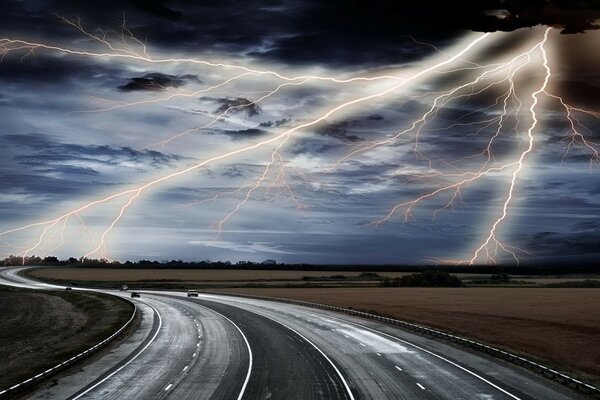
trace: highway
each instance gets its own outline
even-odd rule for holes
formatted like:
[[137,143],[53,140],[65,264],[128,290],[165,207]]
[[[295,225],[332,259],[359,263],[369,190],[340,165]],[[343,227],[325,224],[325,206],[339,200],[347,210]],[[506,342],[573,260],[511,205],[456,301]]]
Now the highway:
[[[387,324],[323,310],[282,303],[226,296],[202,294],[197,298],[188,298],[185,293],[170,291],[142,291],[141,298],[135,299],[141,318],[135,332],[108,352],[41,386],[26,397],[33,399],[375,399],[550,399],[555,400],[582,399],[586,397],[520,367],[443,342],[413,334]],[[32,281],[18,275],[19,268],[1,268],[0,283],[41,289],[58,288],[51,285]],[[130,296],[125,291],[97,290],[121,296]]]

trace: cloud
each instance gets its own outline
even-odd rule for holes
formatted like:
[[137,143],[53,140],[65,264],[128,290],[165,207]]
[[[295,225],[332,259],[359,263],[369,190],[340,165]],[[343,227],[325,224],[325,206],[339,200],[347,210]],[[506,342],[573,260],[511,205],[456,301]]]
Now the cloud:
[[9,156],[2,159],[2,167],[5,172],[11,171],[15,174],[21,174],[24,166],[29,174],[36,173],[42,176],[49,176],[53,174],[74,178],[78,177],[87,179],[91,176],[106,174],[110,169],[131,170],[145,170],[149,168],[160,168],[166,166],[171,166],[185,158],[171,154],[166,154],[152,150],[137,150],[127,147],[103,145],[82,145],[70,143],[65,143],[50,135],[38,134],[28,135],[6,135],[0,137],[0,144]]
[[210,101],[219,104],[218,108],[214,110],[214,114],[220,114],[227,111],[227,112],[232,114],[245,112],[249,118],[251,117],[259,115],[261,111],[261,108],[250,100],[246,98],[224,98],[206,97],[206,96],[199,99],[205,101]]
[[247,128],[249,129],[233,130],[216,130],[212,133],[218,133],[227,135],[235,139],[251,138],[266,134],[267,132],[263,130],[256,128]]
[[140,10],[148,13],[154,16],[167,19],[174,20],[179,19],[183,14],[181,11],[172,9],[166,6],[165,7],[166,0],[129,0],[130,3],[135,7]]
[[291,120],[290,118],[283,118],[283,119],[272,121],[266,121],[259,124],[259,127],[268,128],[277,127],[275,128],[280,127],[285,125],[289,123]]
[[317,134],[328,137],[351,143],[353,143],[364,140],[358,136],[353,134],[349,134],[349,129],[350,123],[346,121],[340,121],[342,122],[331,123],[321,127],[315,131]]
[[281,250],[279,246],[266,242],[255,242],[237,243],[225,241],[190,241],[188,244],[219,248],[237,252],[252,253],[260,253],[283,254],[294,254],[287,251]]
[[200,83],[197,76],[188,74],[179,76],[159,73],[149,73],[143,76],[131,78],[127,83],[117,87],[121,91],[127,92],[134,91],[158,91],[165,90],[169,88],[176,88],[185,85],[188,81],[193,80]]

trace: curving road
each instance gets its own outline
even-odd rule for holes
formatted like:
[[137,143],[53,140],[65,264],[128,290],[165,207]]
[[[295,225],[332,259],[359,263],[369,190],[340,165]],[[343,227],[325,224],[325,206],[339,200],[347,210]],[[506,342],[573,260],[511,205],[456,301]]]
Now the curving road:
[[[107,353],[41,387],[26,397],[33,399],[347,399],[476,399],[486,400],[507,399],[585,399],[582,395],[523,369],[493,358],[407,332],[378,322],[322,310],[287,304],[217,295],[202,295],[198,298],[188,298],[181,292],[143,291],[141,299],[134,299],[141,312],[141,321],[134,334]],[[0,284],[46,289],[54,286],[29,280],[17,274],[22,268],[1,268]],[[129,294],[117,291],[99,290],[124,297]]]

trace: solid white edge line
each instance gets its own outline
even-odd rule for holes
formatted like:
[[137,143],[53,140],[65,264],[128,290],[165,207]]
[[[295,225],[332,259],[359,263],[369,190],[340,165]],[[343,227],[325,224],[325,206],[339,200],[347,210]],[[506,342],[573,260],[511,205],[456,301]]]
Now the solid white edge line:
[[[131,300],[124,299],[125,301],[129,301],[134,307],[132,315],[128,321],[120,328],[115,332],[105,339],[91,347],[74,356],[69,359],[46,370],[26,380],[12,386],[0,392],[0,396],[5,393],[42,376],[74,360],[95,349],[108,342],[121,333],[128,327],[135,317],[137,312],[137,306]],[[5,285],[12,287],[22,287],[36,290],[52,288],[50,287],[44,287],[28,284],[25,280],[17,279],[21,276],[15,275],[24,270],[30,269],[30,267],[18,268],[10,270],[2,270],[7,275],[22,282],[21,286]],[[107,294],[108,293],[98,291],[97,293]],[[7,281],[11,284],[15,282]],[[120,296],[113,295],[113,296],[120,297]]]
[[[422,347],[407,341],[373,328],[371,328],[360,323],[352,321],[331,315],[328,313],[322,313],[321,315],[349,324],[361,327],[376,333],[393,339],[413,347],[433,356],[450,364],[475,377],[495,388],[510,397],[516,400],[522,400],[522,399],[495,384],[474,372],[448,359]],[[251,300],[275,303],[277,303],[272,301],[260,299],[253,299]],[[228,300],[227,296],[221,295],[213,295],[217,297],[226,297],[226,301]],[[306,308],[305,306],[297,305],[292,305],[295,307]],[[305,312],[312,312],[311,317],[315,315],[313,310],[307,311]],[[283,312],[281,308],[279,312]]]
[[151,339],[137,354],[116,370],[111,373],[103,379],[92,386],[72,399],[72,400],[76,400],[78,399],[109,379],[128,365],[140,356],[154,341],[158,335],[162,326],[162,319],[159,312],[156,308],[149,304],[144,302],[148,306],[154,310],[159,319],[159,325],[154,335]]
[[296,330],[285,324],[270,317],[264,315],[262,316],[281,325],[295,333],[312,346],[329,362],[336,372],[341,380],[351,400],[355,400],[352,392],[346,380],[340,371],[330,358],[318,347],[311,341],[303,335]]
[[356,322],[343,319],[338,317],[327,315],[331,318],[343,321],[347,323],[355,325],[379,334],[393,339],[413,347],[433,356],[450,364],[479,379],[484,382],[495,388],[508,396],[516,400],[523,400],[474,372],[448,359],[422,347],[402,339],[370,327],[361,324]]
[[228,321],[238,330],[245,342],[248,350],[249,356],[249,360],[248,371],[246,377],[239,394],[236,400],[240,400],[242,399],[248,383],[250,378],[253,364],[253,356],[252,352],[251,347],[246,337],[242,331],[237,324],[236,324],[230,319],[224,315],[216,311],[211,308],[198,303],[193,302],[196,305],[209,310],[219,315]]

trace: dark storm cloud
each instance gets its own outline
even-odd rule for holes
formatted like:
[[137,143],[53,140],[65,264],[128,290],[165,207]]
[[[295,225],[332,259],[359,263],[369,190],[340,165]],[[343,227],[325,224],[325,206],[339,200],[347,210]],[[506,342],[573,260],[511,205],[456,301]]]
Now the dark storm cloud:
[[261,108],[250,100],[246,98],[218,98],[205,96],[200,98],[200,100],[205,101],[212,101],[220,105],[214,111],[215,114],[220,114],[226,111],[231,114],[244,112],[250,117],[256,116],[260,114]]
[[324,154],[340,148],[343,145],[340,143],[334,143],[333,141],[324,139],[318,140],[314,138],[298,138],[292,143],[287,147],[287,151],[291,154],[297,155],[304,154]]
[[597,256],[600,252],[600,248],[598,238],[600,235],[600,230],[593,232],[573,233],[545,232],[541,232],[532,236],[527,244],[527,248],[534,252],[537,257],[586,257]]
[[80,192],[86,188],[100,184],[97,182],[86,180],[63,179],[45,175],[25,174],[18,174],[2,174],[0,177],[0,184],[4,189],[5,194],[15,190],[33,194],[46,195],[54,196],[59,198],[76,192]]
[[234,130],[217,130],[213,132],[227,135],[235,139],[240,139],[256,137],[262,135],[267,134],[267,132],[263,130],[256,128],[248,128],[250,129]]
[[242,170],[234,166],[229,168],[224,172],[223,171],[222,176],[225,176],[231,178],[243,177],[244,176]]
[[321,127],[316,130],[317,134],[328,137],[351,143],[359,142],[363,140],[362,138],[356,135],[349,132],[349,130],[351,123],[347,121],[340,121],[342,122],[331,123]]
[[92,59],[86,58],[67,58],[49,57],[42,52],[34,57],[27,57],[23,59],[10,57],[6,57],[0,64],[0,81],[7,83],[17,83],[21,85],[41,85],[62,86],[73,81],[83,81],[96,83],[100,86],[109,86],[116,85],[122,70],[115,65],[101,64]]
[[180,161],[182,157],[175,155],[171,155],[151,150],[135,150],[128,147],[121,147],[71,144],[53,140],[52,136],[37,134],[30,135],[7,135],[0,137],[0,145],[10,154],[16,155],[10,162],[29,167],[34,167],[40,171],[58,171],[69,174],[74,173],[88,175],[96,172],[90,167],[81,168],[73,167],[72,163],[83,162],[90,162],[100,164],[116,166],[125,161],[156,167],[171,165],[176,161]]
[[283,126],[291,122],[291,118],[284,118],[279,120],[273,121],[266,121],[259,124],[259,127],[264,128],[270,128],[275,127],[275,128]]
[[[81,38],[81,33],[61,22],[56,15],[73,18],[78,15],[90,30],[119,28],[124,12],[131,29],[142,39],[148,37],[149,45],[199,52],[217,50],[226,53],[246,53],[259,58],[269,59],[292,64],[296,63],[326,64],[338,66],[379,65],[386,63],[402,63],[422,58],[433,51],[432,47],[416,42],[413,38],[436,45],[447,44],[466,30],[490,31],[509,30],[542,24],[562,27],[564,33],[581,31],[595,28],[591,21],[600,17],[600,6],[596,1],[540,0],[529,1],[509,0],[483,0],[464,7],[455,2],[422,1],[416,2],[345,0],[316,1],[252,0],[244,1],[224,0],[216,2],[145,0],[86,2],[71,0],[40,1],[34,0],[23,2],[14,0],[3,2],[3,12],[0,16],[0,32],[13,36],[17,33],[52,42]],[[502,19],[484,12],[491,9],[503,9]]]
[[176,10],[168,7],[165,3],[169,3],[165,0],[129,0],[130,3],[136,8],[142,11],[144,11],[154,16],[174,20],[179,19],[183,14],[180,10]]
[[176,88],[185,85],[188,81],[192,80],[199,83],[200,82],[197,76],[188,74],[179,76],[159,73],[149,73],[141,77],[135,77],[130,79],[126,84],[118,86],[118,90],[126,92],[133,91],[158,91],[165,90],[169,88]]

